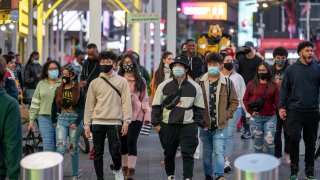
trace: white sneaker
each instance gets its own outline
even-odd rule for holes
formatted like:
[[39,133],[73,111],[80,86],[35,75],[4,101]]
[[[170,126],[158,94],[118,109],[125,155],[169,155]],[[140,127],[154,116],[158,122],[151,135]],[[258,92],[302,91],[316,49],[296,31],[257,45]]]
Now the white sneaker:
[[228,161],[227,159],[225,162],[224,168],[224,172],[227,173],[231,171],[232,169],[230,163],[229,159]]
[[115,180],[124,180],[124,178],[123,173],[121,168],[117,171],[113,170],[113,174],[115,175]]
[[176,180],[174,176],[175,175],[170,175],[169,177],[168,175],[168,180]]
[[285,154],[286,163],[289,164],[291,163],[290,156],[290,154],[286,153]]

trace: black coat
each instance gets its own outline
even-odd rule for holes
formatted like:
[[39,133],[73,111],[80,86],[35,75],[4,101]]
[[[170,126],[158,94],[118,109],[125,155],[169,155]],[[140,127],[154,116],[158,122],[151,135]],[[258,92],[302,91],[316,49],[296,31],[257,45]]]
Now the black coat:
[[38,84],[40,80],[41,82],[41,78],[38,78],[37,75],[38,74],[42,72],[42,66],[40,64],[30,63],[26,65],[24,73],[24,85],[26,89],[36,89],[37,84]]

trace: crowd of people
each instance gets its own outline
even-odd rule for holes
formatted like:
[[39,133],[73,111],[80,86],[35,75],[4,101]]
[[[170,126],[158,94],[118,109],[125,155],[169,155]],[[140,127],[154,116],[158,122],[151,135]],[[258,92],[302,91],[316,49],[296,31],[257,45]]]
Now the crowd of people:
[[[296,49],[300,57],[292,66],[288,62],[288,51],[281,46],[273,50],[274,64],[270,65],[258,56],[252,42],[245,42],[242,55],[235,58],[235,54],[230,47],[218,53],[208,51],[203,57],[195,51],[195,41],[191,39],[181,45],[181,53],[175,57],[171,51],[163,53],[158,67],[151,78],[143,66],[139,62],[139,54],[131,50],[119,57],[111,51],[98,51],[96,44],[89,44],[84,52],[79,50],[75,52],[75,61],[61,67],[56,60],[47,60],[42,67],[39,63],[39,52],[33,52],[25,66],[21,64],[20,55],[12,52],[0,57],[0,179],[19,179],[19,164],[22,157],[22,134],[19,104],[30,104],[28,129],[32,131],[37,121],[43,144],[43,150],[57,152],[64,156],[67,147],[70,151],[73,179],[78,179],[81,175],[79,171],[78,141],[83,132],[87,138],[93,138],[92,158],[98,180],[104,179],[104,150],[106,136],[113,165],[111,165],[116,180],[130,179],[138,179],[135,175],[138,154],[137,141],[143,125],[152,125],[158,134],[164,154],[164,167],[169,180],[175,180],[175,159],[178,148],[181,152],[183,167],[183,179],[189,180],[193,179],[194,155],[198,145],[202,146],[202,158],[205,180],[225,180],[224,174],[232,171],[232,158],[236,128],[239,121],[243,124],[244,132],[241,139],[254,139],[255,153],[266,153],[281,159],[283,152],[281,135],[284,131],[284,154],[291,168],[290,180],[297,180],[299,175],[299,145],[302,130],[306,149],[305,158],[305,179],[314,180],[314,156],[319,120],[319,103],[320,67],[314,60],[313,44],[307,41],[301,42]],[[148,86],[152,94],[148,95]]]

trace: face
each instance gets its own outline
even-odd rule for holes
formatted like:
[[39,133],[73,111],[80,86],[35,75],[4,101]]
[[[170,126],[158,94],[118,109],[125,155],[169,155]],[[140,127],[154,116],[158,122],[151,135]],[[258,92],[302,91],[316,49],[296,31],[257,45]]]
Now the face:
[[169,55],[166,59],[163,60],[163,63],[166,64],[170,65],[173,61],[174,63],[174,56],[173,55]]
[[21,61],[21,57],[20,56],[16,56],[15,59],[16,59],[16,63],[19,63],[20,65]]
[[125,60],[124,58],[123,65],[133,64],[131,63],[133,63],[131,59],[130,58],[126,58]]
[[58,70],[58,68],[56,64],[55,63],[51,63],[48,68],[48,72],[50,70]]
[[187,44],[183,45],[182,50],[184,52],[188,51],[187,50],[187,45],[185,45]]
[[224,58],[224,62],[222,63],[233,63],[233,58],[231,56],[227,56]]
[[184,74],[186,74],[188,70],[184,68],[186,67],[185,66],[181,64],[177,63],[173,65],[172,68],[177,67],[182,67],[184,70]]
[[82,54],[77,57],[79,58],[77,58],[79,63],[82,64],[82,63],[85,59],[85,56]]
[[286,56],[284,56],[276,55],[274,59],[276,61],[282,60],[286,60],[287,59]]
[[299,53],[300,57],[306,61],[307,63],[311,63],[313,59],[314,52],[312,47],[306,47],[302,49]]
[[7,68],[11,70],[14,70],[16,66],[15,64],[16,60],[14,59],[7,64]]
[[266,67],[264,65],[260,65],[258,69],[258,73],[268,73],[268,71]]
[[98,52],[97,49],[93,48],[89,49],[86,49],[87,54],[89,59],[94,59],[98,56]]
[[209,62],[208,65],[208,67],[218,67],[219,69],[220,71],[221,69],[223,66],[223,65],[215,62]]
[[39,55],[34,55],[33,58],[33,60],[39,60]]
[[100,61],[100,65],[113,65],[113,61],[110,59],[101,59]]
[[187,51],[189,54],[193,54],[195,51],[195,42],[191,41],[190,40],[187,44]]

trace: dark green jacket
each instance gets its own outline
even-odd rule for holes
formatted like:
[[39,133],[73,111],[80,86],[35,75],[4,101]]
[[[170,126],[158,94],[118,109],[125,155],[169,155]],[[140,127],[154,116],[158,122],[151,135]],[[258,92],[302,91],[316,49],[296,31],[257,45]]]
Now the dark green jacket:
[[0,111],[0,179],[7,176],[11,180],[19,179],[20,166],[20,162],[22,155],[22,128],[19,105],[16,100],[8,95],[5,90],[5,89],[0,87],[0,102],[1,106]]

